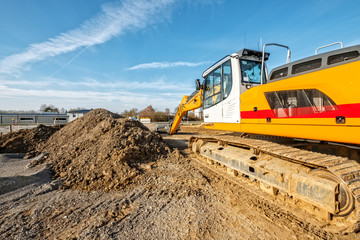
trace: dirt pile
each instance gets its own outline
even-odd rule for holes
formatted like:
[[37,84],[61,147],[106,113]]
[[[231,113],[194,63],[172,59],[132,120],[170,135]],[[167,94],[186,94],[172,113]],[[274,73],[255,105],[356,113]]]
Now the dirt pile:
[[118,118],[117,116],[103,109],[95,109],[84,116],[70,123],[50,137],[47,142],[38,148],[38,152],[49,153],[45,161],[53,164],[53,168],[56,174],[55,177],[62,179],[64,188],[91,190],[99,189],[106,190],[121,189],[132,183],[137,177],[147,170],[153,168],[157,161],[165,157],[170,154],[170,150],[164,142],[159,134],[149,131],[144,125],[139,122],[131,120]]
[[33,151],[37,148],[37,146],[42,144],[47,141],[50,137],[63,126],[50,126],[40,125],[35,128],[31,129],[23,129],[15,132],[0,136],[0,153],[29,153],[29,157]]

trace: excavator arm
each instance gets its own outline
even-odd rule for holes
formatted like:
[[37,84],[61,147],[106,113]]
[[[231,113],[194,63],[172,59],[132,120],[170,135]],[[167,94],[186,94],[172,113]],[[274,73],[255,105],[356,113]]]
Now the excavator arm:
[[169,134],[174,134],[178,128],[184,115],[189,111],[197,109],[201,107],[202,107],[203,101],[203,89],[199,89],[189,96],[187,95],[183,96],[183,97],[176,113],[175,116],[174,120],[171,125],[170,128]]

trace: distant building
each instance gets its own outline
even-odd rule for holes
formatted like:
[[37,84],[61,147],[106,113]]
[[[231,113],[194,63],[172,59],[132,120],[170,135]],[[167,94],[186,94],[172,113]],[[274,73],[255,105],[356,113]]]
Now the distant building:
[[66,124],[68,121],[68,115],[64,114],[52,113],[0,113],[0,124]]
[[141,123],[151,123],[151,119],[147,117],[141,117],[140,120]]
[[68,111],[67,114],[68,118],[68,122],[70,122],[78,118],[83,116],[87,113],[91,111],[93,109],[87,110],[89,109],[84,109],[80,110],[76,110]]

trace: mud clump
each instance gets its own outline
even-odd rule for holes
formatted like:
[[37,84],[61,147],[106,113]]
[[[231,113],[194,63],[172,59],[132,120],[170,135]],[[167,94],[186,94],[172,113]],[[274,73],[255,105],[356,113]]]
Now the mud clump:
[[38,145],[45,143],[55,132],[62,128],[62,126],[50,126],[40,125],[35,128],[31,129],[24,129],[7,134],[0,137],[0,153],[28,153],[28,156],[34,155],[31,153],[36,149]]
[[103,109],[95,109],[84,116],[68,124],[63,128],[51,136],[48,141],[37,149],[38,153],[49,153],[45,161],[51,163],[52,167],[55,172],[55,177],[63,180],[63,188],[67,188],[87,190],[93,190],[100,189],[105,191],[125,188],[144,172],[154,167],[157,161],[172,153],[159,134],[148,130],[142,123],[135,121],[126,119],[122,119],[110,112]]

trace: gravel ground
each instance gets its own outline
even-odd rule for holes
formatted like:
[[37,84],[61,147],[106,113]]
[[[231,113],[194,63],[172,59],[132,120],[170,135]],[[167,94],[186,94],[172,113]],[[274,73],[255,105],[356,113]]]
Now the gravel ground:
[[55,185],[48,181],[30,183],[26,187],[3,194],[0,204],[0,237],[4,239],[296,239],[301,236],[306,237],[308,233],[286,228],[263,215],[246,200],[252,196],[247,192],[231,184],[225,189],[226,180],[211,173],[206,172],[189,159],[184,158],[179,161],[167,159],[151,171],[144,175],[140,182],[122,191],[109,192],[97,191],[86,192],[75,190],[55,190]]
[[[356,234],[345,236],[328,233],[320,228],[309,225],[305,222],[293,216],[291,212],[271,207],[271,203],[258,201],[258,196],[252,192],[247,190],[249,186],[238,186],[226,178],[211,171],[189,156],[178,159],[165,159],[141,177],[131,187],[118,191],[106,192],[102,191],[58,190],[59,182],[45,176],[18,188],[2,194],[0,199],[0,239],[355,239],[360,237]],[[31,169],[20,172],[13,171],[13,174],[29,174],[33,170],[33,176],[41,172],[40,168],[36,171]],[[173,141],[184,150],[186,147],[183,140]],[[27,161],[19,160],[19,168],[26,168]],[[1,183],[6,175],[0,175]],[[182,152],[188,155],[187,149]]]
[[181,155],[175,150],[171,156],[158,158],[156,162],[145,163],[138,169],[140,173],[132,182],[122,189],[104,189],[94,188],[89,191],[79,188],[60,190],[61,182],[52,171],[52,163],[29,165],[30,162],[47,162],[40,159],[23,159],[24,154],[0,154],[0,239],[360,239],[360,234],[342,235],[328,231],[314,220],[296,211],[280,205],[273,199],[264,193],[257,191],[251,183],[229,175],[221,167],[215,168],[196,159],[187,148],[187,141],[192,134],[203,132],[190,127],[174,136],[162,135],[166,144],[171,148],[180,149]]

